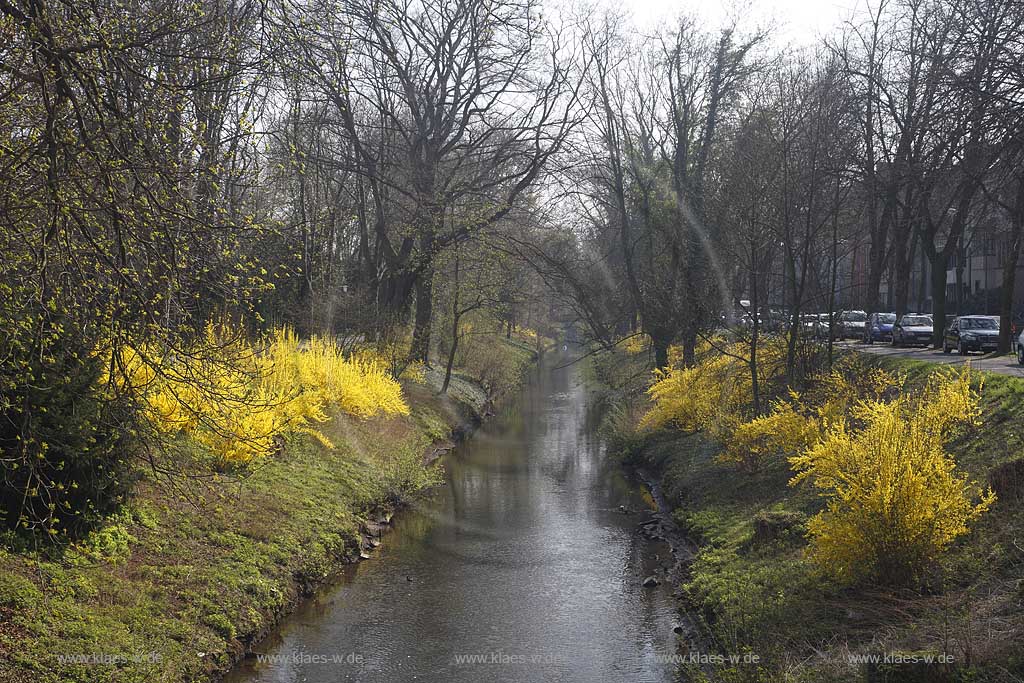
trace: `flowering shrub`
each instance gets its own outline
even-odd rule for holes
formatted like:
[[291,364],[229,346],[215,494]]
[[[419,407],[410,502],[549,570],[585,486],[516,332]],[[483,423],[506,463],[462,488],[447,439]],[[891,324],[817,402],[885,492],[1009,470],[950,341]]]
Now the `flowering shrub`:
[[638,333],[627,338],[623,345],[624,350],[631,355],[636,355],[645,352],[649,347],[650,340],[647,334]]
[[534,329],[527,327],[520,327],[515,330],[515,334],[520,338],[525,341],[533,343],[537,341],[537,333]]
[[819,433],[818,423],[816,419],[802,414],[799,409],[800,401],[799,395],[792,393],[789,401],[777,401],[771,412],[738,425],[726,443],[726,448],[718,458],[723,461],[736,463],[747,472],[756,470],[762,458],[770,456],[787,455],[801,451],[814,442]]
[[[716,347],[705,341],[696,351],[697,362],[691,367],[682,367],[678,365],[681,354],[677,347],[669,347],[669,368],[654,370],[655,381],[647,392],[653,404],[640,423],[641,427],[658,428],[670,425],[689,431],[707,431],[718,440],[726,442],[749,415],[752,399],[752,386],[749,364],[744,360],[745,344],[723,344]],[[758,381],[765,387],[777,373],[786,351],[781,344],[766,342],[760,350],[760,360],[758,364]]]
[[809,480],[828,501],[827,508],[810,520],[811,558],[839,579],[852,580],[866,576],[890,583],[903,583],[915,577],[974,522],[995,501],[991,490],[977,496],[977,487],[956,471],[956,464],[944,449],[953,430],[979,421],[978,395],[971,389],[969,369],[957,376],[934,377],[918,396],[900,395],[890,402],[870,397],[855,404],[848,419],[835,419],[818,445],[789,459],[797,473],[790,484]]
[[417,360],[409,363],[401,373],[400,378],[419,384],[425,384],[427,380],[427,366],[421,361]]
[[670,425],[686,431],[708,430],[723,420],[730,421],[749,400],[749,379],[745,378],[735,359],[724,355],[708,354],[692,367],[671,367],[654,371],[656,380],[647,392],[653,403],[650,411],[641,419],[641,427],[658,428]]
[[[866,368],[855,362],[816,377],[807,392],[776,401],[766,415],[751,415],[752,391],[749,370],[738,349],[701,350],[694,367],[674,367],[658,371],[648,393],[654,404],[639,423],[644,428],[670,427],[706,433],[724,446],[719,459],[753,472],[766,457],[787,457],[796,474],[790,483],[811,482],[827,501],[827,507],[808,522],[811,558],[841,581],[869,577],[885,582],[902,583],[917,577],[995,501],[991,490],[983,493],[960,472],[945,447],[954,431],[979,422],[979,405],[969,369],[958,375],[936,375],[915,396],[904,392],[906,377],[876,368]],[[773,352],[768,350],[759,380],[763,387],[770,379]]]
[[299,416],[311,421],[324,421],[323,412],[326,407],[335,405],[347,412],[363,419],[378,414],[408,414],[409,410],[402,396],[400,385],[389,374],[383,361],[371,354],[358,353],[346,358],[334,340],[314,336],[302,343],[289,329],[276,332],[268,355],[270,363],[263,362],[262,375],[268,380],[271,393],[280,394],[294,388],[298,390],[303,411]]
[[113,380],[119,391],[128,390],[139,399],[144,420],[158,435],[189,434],[225,464],[246,463],[273,451],[275,437],[286,431],[307,432],[330,447],[330,442],[313,426],[327,420],[330,407],[336,407],[359,418],[410,413],[398,382],[391,377],[384,361],[366,352],[347,357],[333,340],[316,337],[301,342],[293,331],[285,329],[275,331],[260,350],[226,328],[209,328],[205,347],[218,349],[218,354],[197,356],[185,364],[162,358],[144,349],[119,349],[117,362],[108,365],[116,369]]

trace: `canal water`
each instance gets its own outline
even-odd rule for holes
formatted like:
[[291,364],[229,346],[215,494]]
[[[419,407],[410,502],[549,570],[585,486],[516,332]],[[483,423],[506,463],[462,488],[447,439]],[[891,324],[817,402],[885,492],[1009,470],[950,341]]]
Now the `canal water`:
[[677,652],[673,627],[679,620],[669,584],[644,589],[640,582],[670,563],[668,546],[639,536],[636,524],[648,516],[642,495],[607,455],[597,429],[596,411],[576,365],[557,368],[566,358],[554,358],[537,370],[516,401],[443,460],[447,483],[426,501],[401,514],[373,558],[348,568],[337,583],[304,605],[225,680],[231,683],[334,683],[341,681],[396,683],[408,681],[485,683],[490,681],[628,683],[672,681],[675,667],[664,660]]

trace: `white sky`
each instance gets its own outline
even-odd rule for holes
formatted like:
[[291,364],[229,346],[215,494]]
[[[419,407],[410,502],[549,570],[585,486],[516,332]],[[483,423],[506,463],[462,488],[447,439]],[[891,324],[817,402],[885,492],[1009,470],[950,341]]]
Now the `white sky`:
[[770,24],[775,26],[774,38],[781,43],[791,43],[796,46],[813,44],[819,36],[830,32],[850,16],[854,8],[863,9],[867,0],[627,0],[602,0],[607,6],[625,9],[633,14],[636,26],[642,30],[660,25],[667,19],[683,14],[697,15],[706,18],[709,28],[723,25],[731,16],[740,16],[742,25],[751,28]]

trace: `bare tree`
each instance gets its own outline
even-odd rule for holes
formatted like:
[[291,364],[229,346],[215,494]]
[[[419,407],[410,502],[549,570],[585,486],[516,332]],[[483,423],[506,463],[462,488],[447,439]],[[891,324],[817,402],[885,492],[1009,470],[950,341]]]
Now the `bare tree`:
[[[447,247],[503,218],[560,147],[574,124],[573,55],[562,34],[540,20],[535,2],[486,2],[482,0],[387,0],[360,0],[339,5],[329,2],[310,5],[287,4],[282,10],[282,35],[293,48],[294,69],[332,104],[355,152],[351,169],[365,178],[375,201],[374,238],[381,264],[376,276],[384,305],[394,311],[403,310],[415,289],[415,317],[410,358],[428,361],[432,317],[434,257]],[[381,196],[389,192],[398,211],[386,213]],[[448,209],[459,212],[454,222],[441,220]]]

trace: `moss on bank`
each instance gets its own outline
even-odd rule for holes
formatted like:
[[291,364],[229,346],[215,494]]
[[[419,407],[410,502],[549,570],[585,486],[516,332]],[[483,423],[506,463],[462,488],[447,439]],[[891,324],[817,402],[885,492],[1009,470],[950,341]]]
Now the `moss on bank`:
[[[682,587],[687,606],[702,624],[708,642],[725,655],[756,654],[759,662],[693,667],[687,671],[692,680],[749,681],[1017,681],[1024,672],[1024,508],[1024,379],[986,374],[982,398],[984,425],[951,445],[958,465],[978,481],[991,483],[1001,497],[967,537],[960,539],[944,558],[928,585],[918,590],[896,590],[867,585],[841,588],[820,574],[805,558],[805,521],[821,509],[823,502],[809,486],[788,486],[792,473],[784,457],[769,460],[756,472],[746,473],[716,459],[721,447],[702,436],[668,429],[645,433],[630,429],[645,407],[643,357],[619,356],[599,363],[594,372],[609,388],[608,399],[613,405],[606,428],[623,460],[657,475],[677,521],[701,547]],[[937,366],[871,357],[865,360],[908,373],[910,387],[920,386]],[[890,661],[865,662],[863,657],[887,657]]]
[[339,412],[322,429],[335,448],[303,435],[290,436],[281,454],[267,459],[245,477],[223,475],[216,481],[180,481],[175,489],[147,471],[130,502],[77,552],[55,555],[52,550],[13,552],[0,549],[0,680],[5,683],[168,682],[211,680],[226,670],[300,599],[325,581],[342,564],[360,556],[360,528],[366,520],[439,481],[439,472],[422,464],[435,443],[466,427],[499,393],[508,392],[523,375],[534,353],[528,345],[513,339],[498,341],[502,381],[483,393],[474,376],[477,368],[465,368],[454,379],[448,396],[437,397],[433,374],[426,385],[405,383],[404,390],[412,410],[410,416],[360,420]]

